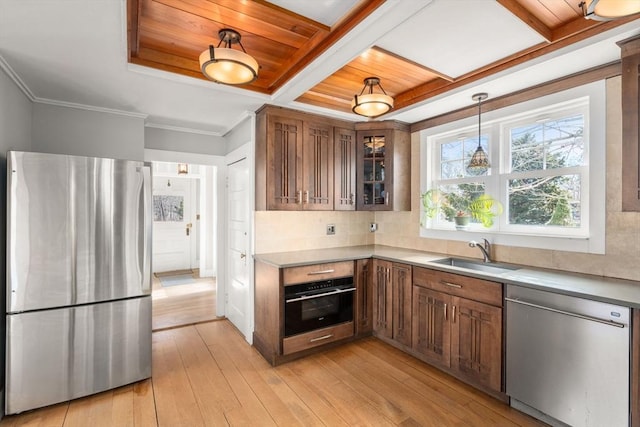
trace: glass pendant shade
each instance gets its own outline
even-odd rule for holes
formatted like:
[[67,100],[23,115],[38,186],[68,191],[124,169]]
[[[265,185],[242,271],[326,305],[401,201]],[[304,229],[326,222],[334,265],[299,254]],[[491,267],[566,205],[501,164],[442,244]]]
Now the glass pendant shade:
[[640,0],[586,0],[580,3],[585,18],[602,21],[613,20],[623,18],[640,13]]
[[[202,73],[208,78],[214,82],[232,85],[237,85],[251,83],[257,79],[259,66],[256,60],[245,52],[240,41],[241,35],[234,30],[224,29],[219,31],[220,42],[217,48],[212,45],[200,54],[199,60]],[[230,45],[238,43],[243,51],[232,49]],[[225,47],[219,47],[221,43],[225,43]]]
[[[369,77],[364,80],[364,87],[360,95],[354,95],[351,106],[354,113],[367,117],[374,118],[386,113],[392,109],[394,104],[394,99],[386,93],[380,84],[380,80],[375,77]],[[378,86],[383,93],[373,93],[374,86]],[[364,93],[367,88],[369,89],[369,93]]]
[[467,172],[471,175],[482,175],[486,173],[491,166],[487,155],[481,145],[481,102],[488,97],[488,93],[473,94],[472,99],[478,102],[478,146],[466,168]]

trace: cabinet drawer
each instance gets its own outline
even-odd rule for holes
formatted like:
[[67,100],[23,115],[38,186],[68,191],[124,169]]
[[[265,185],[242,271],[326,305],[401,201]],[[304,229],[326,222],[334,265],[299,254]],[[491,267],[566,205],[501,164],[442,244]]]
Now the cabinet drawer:
[[413,284],[449,294],[465,298],[498,306],[502,306],[502,284],[495,282],[454,274],[419,267],[415,267],[413,273]]
[[354,261],[345,261],[343,262],[327,263],[310,265],[306,266],[286,268],[283,272],[283,282],[285,286],[294,284],[320,281],[335,278],[354,276]]
[[353,336],[354,332],[354,326],[353,322],[348,322],[330,327],[316,330],[286,338],[283,339],[283,355],[291,354],[300,351],[320,346],[329,343]]

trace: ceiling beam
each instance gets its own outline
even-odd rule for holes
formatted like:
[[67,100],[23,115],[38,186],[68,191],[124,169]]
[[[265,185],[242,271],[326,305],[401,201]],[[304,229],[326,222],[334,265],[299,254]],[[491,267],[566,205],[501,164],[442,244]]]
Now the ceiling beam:
[[539,19],[533,15],[516,0],[497,0],[497,2],[539,34],[548,42],[554,41],[553,36],[553,31]]

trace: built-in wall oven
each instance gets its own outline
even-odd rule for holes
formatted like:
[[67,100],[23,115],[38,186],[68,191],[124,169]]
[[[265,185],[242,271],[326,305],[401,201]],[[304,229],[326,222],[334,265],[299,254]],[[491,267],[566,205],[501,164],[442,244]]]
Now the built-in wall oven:
[[353,312],[355,289],[352,275],[351,277],[336,278],[293,285],[285,286],[284,290],[285,304],[285,319],[284,335],[287,337],[347,322],[353,321]]

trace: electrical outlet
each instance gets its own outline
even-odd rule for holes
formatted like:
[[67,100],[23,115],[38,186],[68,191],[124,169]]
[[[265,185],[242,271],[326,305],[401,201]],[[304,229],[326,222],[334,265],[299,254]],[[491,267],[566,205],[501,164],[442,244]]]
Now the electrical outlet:
[[377,231],[378,227],[378,224],[376,223],[370,223],[370,232],[373,232]]
[[329,235],[334,235],[335,233],[335,225],[331,224],[328,224],[327,226],[327,230],[326,234]]

